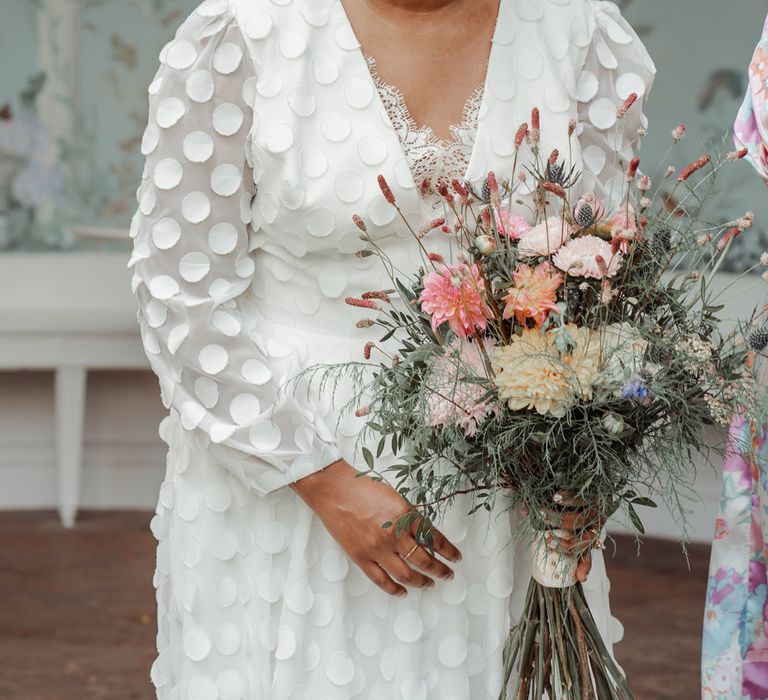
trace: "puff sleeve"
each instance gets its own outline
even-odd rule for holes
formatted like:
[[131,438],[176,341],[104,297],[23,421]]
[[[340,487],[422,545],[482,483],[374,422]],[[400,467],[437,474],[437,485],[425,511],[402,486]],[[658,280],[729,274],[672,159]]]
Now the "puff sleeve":
[[[583,185],[585,191],[593,190],[609,211],[615,210],[623,199],[627,186],[624,175],[627,166],[638,150],[639,140],[638,130],[646,128],[645,104],[656,74],[656,68],[642,41],[614,3],[602,0],[590,0],[588,8],[593,30],[577,80],[577,132],[584,162]],[[621,119],[617,118],[617,109],[631,93],[637,93],[638,99]]]
[[313,402],[301,392],[277,391],[286,378],[286,369],[270,350],[271,337],[264,338],[254,325],[251,286],[258,247],[252,243],[251,206],[256,194],[248,150],[250,129],[255,119],[251,96],[257,71],[236,17],[227,2],[207,0],[189,15],[160,54],[160,64],[149,90],[149,117],[141,148],[146,164],[137,194],[138,208],[132,221],[133,253],[126,267],[133,267],[132,291],[138,303],[137,315],[143,347],[160,384],[163,405],[178,414],[183,427],[201,437],[217,463],[225,466],[250,489],[264,495],[340,459],[334,435],[315,420]]

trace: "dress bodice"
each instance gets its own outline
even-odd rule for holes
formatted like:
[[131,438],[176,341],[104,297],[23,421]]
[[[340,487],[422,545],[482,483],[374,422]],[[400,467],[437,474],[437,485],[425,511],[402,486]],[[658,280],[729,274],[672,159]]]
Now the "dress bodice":
[[[425,132],[412,127],[387,88],[377,85],[340,0],[204,0],[160,52],[160,66],[149,88],[149,119],[141,144],[146,159],[130,233],[134,243],[130,261],[143,345],[160,382],[164,406],[177,410],[187,430],[201,430],[219,450],[218,459],[260,491],[270,490],[339,458],[332,428],[322,425],[323,398],[312,392],[299,395],[279,391],[288,378],[318,361],[351,359],[367,339],[378,339],[378,327],[355,328],[360,313],[343,302],[368,290],[391,288],[391,281],[376,256],[356,254],[375,244],[402,274],[413,273],[422,262],[421,251],[400,218],[401,212],[416,229],[434,215],[435,201],[420,196],[419,174],[444,170],[479,185],[491,169],[502,177],[510,175],[517,129],[537,106],[541,114],[541,153],[557,148],[582,172],[580,188],[595,191],[608,208],[625,192],[623,169],[634,154],[638,130],[646,125],[641,105],[656,72],[648,53],[614,3],[602,0],[501,0],[484,83],[471,100],[453,143],[444,149]],[[436,229],[420,241],[431,251],[448,255],[450,238]],[[512,207],[527,215],[531,192],[521,183]],[[638,101],[618,125],[617,106],[633,91]],[[378,186],[377,175],[385,175],[399,207],[393,207]],[[320,356],[321,338],[331,338],[339,351],[334,357]],[[518,153],[520,163],[529,163],[533,154],[524,142]],[[362,240],[353,215],[365,220],[367,241]],[[570,121],[577,123],[572,139],[568,134]]]

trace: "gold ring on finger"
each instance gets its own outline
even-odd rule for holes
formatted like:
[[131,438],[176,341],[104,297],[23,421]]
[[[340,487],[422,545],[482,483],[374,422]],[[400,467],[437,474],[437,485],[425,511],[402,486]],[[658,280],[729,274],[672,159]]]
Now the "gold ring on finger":
[[401,555],[403,560],[407,560],[409,556],[411,556],[416,549],[418,548],[419,544],[420,543],[416,542],[409,552],[405,555]]

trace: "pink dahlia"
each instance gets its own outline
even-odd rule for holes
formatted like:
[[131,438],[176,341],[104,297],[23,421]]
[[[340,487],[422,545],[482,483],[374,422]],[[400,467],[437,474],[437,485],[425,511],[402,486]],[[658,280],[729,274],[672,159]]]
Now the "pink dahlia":
[[[457,425],[462,428],[467,436],[474,436],[478,426],[494,408],[494,403],[487,398],[489,387],[491,383],[483,361],[482,352],[476,342],[469,342],[462,338],[455,338],[445,347],[445,354],[435,357],[427,382],[428,396],[427,400],[428,416],[428,425],[435,426]],[[493,360],[495,347],[491,340],[484,342],[484,348],[489,360]]]
[[525,326],[527,319],[531,318],[538,327],[542,326],[551,310],[556,309],[557,291],[563,283],[563,276],[552,268],[548,261],[535,267],[521,264],[513,274],[514,287],[510,288],[504,300],[506,304],[503,313],[503,318],[509,318],[513,316],[520,325]]
[[442,323],[447,322],[457,336],[471,336],[476,328],[485,329],[487,320],[491,316],[491,312],[483,298],[485,291],[485,282],[476,264],[461,263],[457,265],[447,265],[443,270],[430,272],[424,279],[424,288],[419,298],[423,310],[431,316],[431,324],[435,332]]
[[523,257],[533,257],[548,256],[554,253],[569,239],[571,234],[569,225],[560,218],[552,217],[521,233],[518,244],[518,252]]
[[587,235],[571,240],[558,251],[552,259],[556,267],[569,275],[576,277],[589,277],[597,279],[615,276],[623,260],[621,253],[613,253],[609,242],[592,235]]

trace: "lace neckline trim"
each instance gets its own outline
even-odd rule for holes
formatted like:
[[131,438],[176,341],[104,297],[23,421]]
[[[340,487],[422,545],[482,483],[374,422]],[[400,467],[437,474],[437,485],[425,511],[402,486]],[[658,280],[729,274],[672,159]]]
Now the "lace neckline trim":
[[[463,108],[461,121],[450,125],[451,138],[444,138],[438,136],[430,125],[420,125],[415,122],[407,106],[404,95],[398,87],[383,80],[378,72],[375,58],[363,52],[371,75],[402,144],[410,165],[414,181],[418,184],[428,177],[435,181],[441,176],[451,179],[455,178],[462,179],[466,171],[472,150],[485,82],[479,83],[466,98]],[[485,62],[487,74],[489,58]]]
[[[484,88],[484,82],[479,83],[469,94],[463,105],[461,122],[449,124],[449,130],[453,136],[446,138],[440,138],[429,124],[419,125],[412,116],[405,100],[405,96],[397,86],[383,80],[378,72],[376,59],[371,55],[364,53],[364,57],[367,63],[372,77],[377,87],[387,95],[386,106],[392,105],[407,123],[409,131],[427,133],[431,143],[444,146],[462,138],[462,132],[470,129],[477,116]],[[490,61],[486,59],[485,64],[486,72]]]

